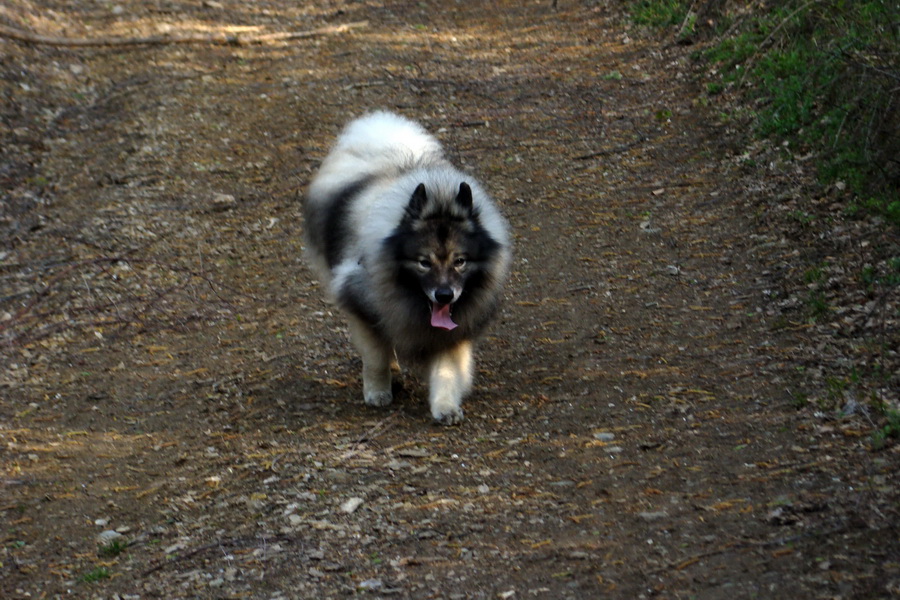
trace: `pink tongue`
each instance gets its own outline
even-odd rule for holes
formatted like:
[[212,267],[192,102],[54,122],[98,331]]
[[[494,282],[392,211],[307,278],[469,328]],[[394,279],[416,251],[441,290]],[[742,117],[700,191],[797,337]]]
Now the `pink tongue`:
[[431,325],[434,327],[451,330],[457,327],[457,324],[452,321],[450,314],[450,305],[441,305],[433,302],[432,306]]

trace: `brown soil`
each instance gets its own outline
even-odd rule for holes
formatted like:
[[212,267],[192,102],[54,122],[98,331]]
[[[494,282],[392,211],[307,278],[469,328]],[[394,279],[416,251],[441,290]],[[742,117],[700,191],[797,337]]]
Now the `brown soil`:
[[[884,423],[868,398],[896,407],[896,297],[851,298],[833,325],[807,319],[805,268],[829,255],[867,257],[867,249],[893,243],[868,221],[839,224],[844,237],[790,217],[786,208],[802,196],[827,209],[835,192],[810,193],[804,163],[766,145],[748,149],[738,124],[721,120],[696,79],[689,49],[632,29],[618,2],[356,2],[161,2],[64,3],[15,0],[0,9],[0,23],[52,36],[109,41],[89,48],[0,39],[0,243],[0,436],[2,440],[0,595],[4,598],[334,598],[348,596],[423,598],[883,598],[900,596],[898,444],[873,445],[872,433]],[[389,108],[421,121],[491,190],[515,229],[516,256],[502,315],[480,348],[478,380],[461,427],[432,426],[420,382],[405,374],[397,402],[385,411],[362,405],[359,366],[345,329],[302,260],[299,195],[344,121],[374,108]],[[890,374],[847,384],[847,373],[879,367]],[[254,42],[245,36],[310,31],[291,40]],[[193,42],[121,43],[160,35],[196,37]],[[245,42],[223,43],[225,33],[244,36]]]

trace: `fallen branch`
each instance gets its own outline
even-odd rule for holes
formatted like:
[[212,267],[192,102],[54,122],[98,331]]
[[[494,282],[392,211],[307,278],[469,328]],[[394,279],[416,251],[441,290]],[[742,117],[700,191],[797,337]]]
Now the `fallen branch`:
[[74,38],[43,35],[12,27],[0,25],[0,36],[25,43],[44,45],[74,47],[163,45],[180,44],[245,45],[272,43],[343,33],[350,30],[368,26],[367,20],[345,24],[321,27],[316,29],[291,32],[282,32],[259,34],[238,34],[234,33],[206,34],[163,35],[140,37],[118,37]]

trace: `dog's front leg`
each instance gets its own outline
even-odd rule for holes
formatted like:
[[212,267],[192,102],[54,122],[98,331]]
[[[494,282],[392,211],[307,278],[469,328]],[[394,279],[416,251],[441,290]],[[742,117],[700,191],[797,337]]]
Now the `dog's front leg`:
[[460,423],[463,419],[462,400],[471,388],[473,375],[473,358],[471,342],[463,342],[454,348],[435,357],[429,365],[429,400],[432,417],[438,423],[445,425],[452,425]]
[[392,402],[391,379],[391,363],[393,359],[393,350],[361,320],[353,316],[350,320],[350,328],[353,341],[361,355],[363,363],[363,393],[365,403],[370,406],[387,406]]

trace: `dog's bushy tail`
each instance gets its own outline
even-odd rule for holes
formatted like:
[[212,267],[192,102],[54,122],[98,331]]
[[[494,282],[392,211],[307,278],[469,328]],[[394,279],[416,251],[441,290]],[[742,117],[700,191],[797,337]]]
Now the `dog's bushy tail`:
[[442,152],[439,143],[417,123],[395,114],[387,112],[375,112],[351,122],[339,137],[334,149],[363,157],[370,161],[378,161],[383,155],[391,156],[398,152],[406,153],[418,159],[423,157]]
[[317,176],[310,189],[310,195],[314,198],[324,198],[351,182],[386,176],[394,176],[428,162],[440,160],[442,149],[438,141],[416,123],[398,115],[386,112],[376,112],[352,121],[340,135],[333,149],[323,163]]

